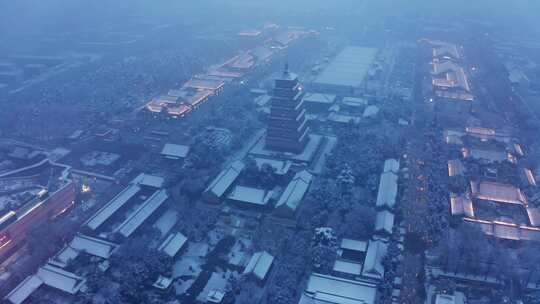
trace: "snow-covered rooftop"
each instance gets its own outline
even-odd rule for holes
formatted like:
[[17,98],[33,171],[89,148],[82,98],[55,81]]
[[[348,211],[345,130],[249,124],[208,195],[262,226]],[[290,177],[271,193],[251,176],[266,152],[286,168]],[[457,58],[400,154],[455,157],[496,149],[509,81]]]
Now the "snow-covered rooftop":
[[129,186],[123,190],[118,194],[104,206],[100,209],[86,222],[86,226],[93,230],[97,229],[100,226],[117,211],[141,190],[140,186],[134,184]]
[[511,240],[519,240],[540,241],[540,229],[536,227],[522,226],[516,224],[498,221],[491,221],[468,218],[464,218],[465,222],[469,224],[474,225],[478,227],[486,234],[499,238]]
[[214,79],[200,78],[196,77],[191,79],[184,84],[185,89],[186,88],[200,89],[209,90],[218,90],[222,88],[224,86],[225,82],[221,80]]
[[[196,299],[198,303],[206,303],[210,297],[214,296],[216,300],[219,299],[219,293],[222,292],[224,293],[227,287],[229,279],[236,277],[232,271],[228,270],[224,272],[220,271],[213,272],[207,282],[203,290],[199,294]],[[211,303],[221,303],[219,302],[208,302]]]
[[387,251],[387,245],[383,241],[379,240],[370,240],[368,248],[364,262],[364,266],[362,271],[362,275],[368,277],[379,279],[383,279],[385,271],[383,266],[382,261]]
[[343,86],[358,87],[363,81],[369,69],[376,54],[377,50],[373,48],[361,47],[354,47],[350,46],[341,51],[317,78],[314,82],[317,84]]
[[335,114],[334,112],[329,114],[327,120],[331,121],[331,122],[347,124],[352,122],[356,124],[360,122],[361,119],[357,116],[353,115],[336,113]]
[[376,216],[375,226],[375,230],[378,231],[383,231],[391,235],[394,224],[394,214],[386,210],[382,210],[384,211],[379,211]]
[[168,158],[173,159],[179,159],[187,157],[188,153],[189,153],[190,147],[186,145],[182,145],[176,144],[166,143],[163,148],[161,152],[161,154]]
[[168,193],[164,190],[160,190],[156,192],[149,198],[128,217],[116,230],[118,232],[124,236],[128,237],[154,212],[168,199]]
[[367,242],[358,240],[343,238],[340,247],[342,249],[348,250],[361,252],[365,252],[367,248]]
[[156,280],[152,286],[159,289],[164,290],[168,289],[171,285],[173,283],[173,279],[171,278],[160,275],[159,276]]
[[476,198],[480,199],[487,200],[504,203],[523,204],[527,204],[527,199],[524,193],[518,188],[513,186],[513,185],[494,182],[484,181],[480,182],[472,181],[470,182],[472,195]]
[[69,246],[77,250],[86,252],[86,253],[106,259],[110,257],[112,253],[117,247],[119,245],[104,240],[88,236],[81,234],[77,234],[74,238]]
[[358,263],[355,263],[343,260],[336,260],[333,267],[333,271],[349,274],[357,276],[361,274],[361,271],[362,265]]
[[135,179],[131,181],[131,184],[143,185],[144,186],[156,188],[160,188],[163,186],[164,182],[164,178],[162,177],[152,175],[143,173],[140,173]]
[[50,260],[49,261],[50,264],[58,267],[63,268],[67,266],[69,262],[77,258],[80,252],[80,251],[77,250],[67,245]]
[[273,191],[267,191],[263,189],[241,186],[236,186],[231,192],[228,196],[228,199],[233,200],[239,202],[247,203],[257,205],[267,205],[273,195]]
[[221,197],[234,182],[240,174],[245,167],[244,163],[240,161],[235,161],[228,167],[221,172],[211,183],[207,188],[205,192],[209,192],[213,193],[216,197]]
[[182,234],[183,233],[178,232],[168,236],[159,247],[157,250],[162,251],[171,257],[174,257],[180,250],[185,244],[187,241],[187,237]]
[[300,299],[299,304],[368,304],[372,304],[376,303],[377,288],[374,284],[362,281],[351,280],[315,273],[310,276],[306,289]]
[[37,275],[31,275],[26,278],[16,287],[4,298],[14,304],[21,304],[35,291],[44,283]]
[[437,294],[435,300],[435,304],[464,304],[466,299],[465,295],[461,292],[453,292],[455,293],[451,295],[449,294]]
[[379,110],[379,109],[377,106],[373,105],[368,105],[370,106],[367,106],[362,115],[364,118],[376,116],[378,114]]
[[291,209],[289,210],[295,211],[298,206],[305,195],[310,185],[313,178],[312,174],[304,170],[297,173],[293,178],[284,191],[277,203],[275,208],[281,208],[285,207]]
[[105,259],[108,259],[112,253],[118,246],[118,245],[107,241],[92,237],[80,234],[77,234],[69,244],[52,259],[49,263],[62,268],[67,266],[67,264],[69,261],[74,259],[82,252]]
[[357,97],[345,97],[342,99],[342,103],[350,107],[358,107],[367,105],[368,101],[366,99]]
[[307,102],[318,103],[331,104],[335,103],[336,95],[329,94],[313,93],[308,93],[304,96],[303,100]]
[[397,174],[399,171],[400,165],[398,160],[394,159],[387,159],[384,164],[384,168],[383,172],[392,172]]
[[261,251],[263,252],[258,252],[253,255],[248,264],[244,270],[244,274],[253,274],[256,278],[260,280],[264,280],[273,263],[274,257],[265,251]]
[[39,268],[37,274],[29,276],[18,285],[4,298],[14,304],[20,304],[26,301],[27,298],[41,286],[44,284],[48,286],[70,294],[75,294],[83,287],[86,281],[85,279],[75,274],[47,264]]
[[222,303],[223,300],[225,296],[225,292],[218,290],[211,290],[208,294],[206,298],[206,301],[209,303]]
[[38,269],[37,275],[43,282],[45,284],[51,287],[61,290],[70,294],[74,294],[78,292],[84,285],[85,279],[75,274],[53,266],[47,264]]
[[385,172],[381,174],[378,192],[376,206],[379,207],[387,206],[388,207],[393,207],[395,204],[397,195],[398,185],[397,186],[398,176],[391,172]]

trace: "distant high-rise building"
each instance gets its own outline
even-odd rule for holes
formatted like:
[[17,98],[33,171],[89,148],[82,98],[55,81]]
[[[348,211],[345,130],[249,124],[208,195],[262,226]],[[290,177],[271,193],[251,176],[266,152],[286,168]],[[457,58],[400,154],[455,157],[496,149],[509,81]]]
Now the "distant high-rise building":
[[289,72],[287,64],[284,70],[280,77],[275,80],[275,86],[272,93],[271,108],[266,136],[265,149],[284,152],[301,153],[304,149],[308,141],[308,129],[303,100],[304,92],[296,74]]

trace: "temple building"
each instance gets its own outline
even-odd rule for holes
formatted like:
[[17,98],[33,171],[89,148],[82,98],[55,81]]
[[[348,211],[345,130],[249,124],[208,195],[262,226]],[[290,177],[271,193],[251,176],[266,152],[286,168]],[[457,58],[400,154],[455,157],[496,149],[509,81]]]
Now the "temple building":
[[301,153],[304,149],[309,139],[308,134],[309,129],[307,123],[303,101],[304,92],[296,74],[289,72],[287,64],[284,71],[280,77],[275,80],[275,86],[273,90],[271,101],[271,108],[266,136],[265,149],[282,152]]

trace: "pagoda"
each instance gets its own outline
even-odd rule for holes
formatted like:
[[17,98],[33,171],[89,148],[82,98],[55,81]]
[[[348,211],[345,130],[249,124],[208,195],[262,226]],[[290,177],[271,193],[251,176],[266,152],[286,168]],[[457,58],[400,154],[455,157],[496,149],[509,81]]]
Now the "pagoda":
[[271,105],[271,109],[268,121],[268,126],[265,141],[265,149],[274,151],[287,152],[298,154],[303,151],[309,139],[308,134],[309,129],[305,112],[303,101],[304,90],[298,80],[298,75],[290,72],[286,63],[283,73],[275,81],[275,85],[272,92]]

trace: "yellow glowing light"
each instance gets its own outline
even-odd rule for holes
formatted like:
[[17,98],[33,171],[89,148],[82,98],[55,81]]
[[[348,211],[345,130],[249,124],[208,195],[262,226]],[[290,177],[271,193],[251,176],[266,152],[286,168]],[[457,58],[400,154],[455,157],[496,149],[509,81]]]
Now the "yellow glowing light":
[[86,185],[83,184],[82,187],[81,192],[83,193],[87,193],[91,191],[91,190],[90,186]]

